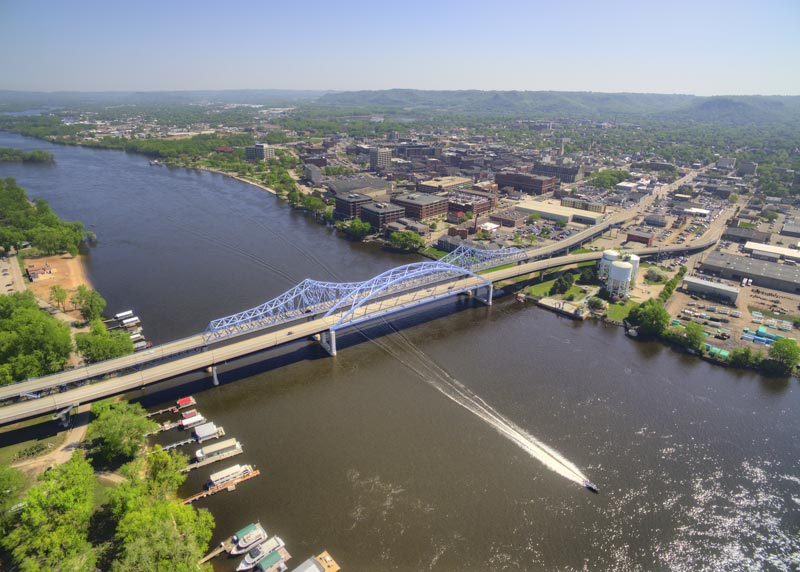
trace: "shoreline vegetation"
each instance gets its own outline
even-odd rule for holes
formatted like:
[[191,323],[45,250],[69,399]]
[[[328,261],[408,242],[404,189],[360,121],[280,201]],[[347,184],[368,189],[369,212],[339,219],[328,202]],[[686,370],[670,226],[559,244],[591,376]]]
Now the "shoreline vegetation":
[[55,155],[46,151],[38,150],[27,152],[20,150],[10,148],[0,147],[0,162],[19,162],[28,163],[51,164],[55,162]]

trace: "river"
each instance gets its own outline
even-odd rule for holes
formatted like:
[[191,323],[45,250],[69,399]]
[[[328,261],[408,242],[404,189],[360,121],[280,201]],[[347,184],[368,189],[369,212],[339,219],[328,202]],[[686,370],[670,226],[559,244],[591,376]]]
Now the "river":
[[[346,571],[577,570],[794,570],[800,565],[800,392],[797,380],[776,380],[714,366],[656,344],[630,341],[619,329],[565,320],[537,308],[500,297],[491,308],[459,299],[338,337],[339,355],[333,359],[311,341],[221,366],[219,388],[201,372],[130,395],[152,409],[186,393],[196,395],[199,411],[242,442],[245,452],[235,462],[251,463],[263,471],[259,477],[197,504],[213,511],[217,524],[212,545],[254,519],[285,540],[294,564],[327,548]],[[142,318],[147,336],[158,343],[198,332],[211,320],[267,301],[305,278],[349,281],[368,278],[395,265],[417,260],[342,240],[258,188],[207,172],[151,167],[143,156],[62,146],[0,132],[0,146],[53,151],[56,165],[0,164],[0,177],[14,176],[30,197],[47,199],[60,217],[84,221],[100,240],[87,256],[90,278],[115,312],[131,308]],[[181,491],[188,496],[199,491],[212,469],[192,472]],[[601,492],[594,496],[575,482],[584,473]],[[233,570],[236,562],[217,559],[215,570]]]

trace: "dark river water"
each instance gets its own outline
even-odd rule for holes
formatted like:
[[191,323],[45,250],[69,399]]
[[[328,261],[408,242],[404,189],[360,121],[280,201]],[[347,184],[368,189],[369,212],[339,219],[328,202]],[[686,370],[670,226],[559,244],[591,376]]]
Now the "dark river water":
[[[302,342],[221,366],[219,388],[202,372],[130,395],[152,408],[192,393],[201,412],[243,443],[244,453],[233,461],[254,464],[263,474],[229,492],[198,502],[212,511],[217,523],[213,544],[255,519],[285,540],[294,564],[327,548],[346,571],[579,570],[797,570],[800,565],[800,393],[797,380],[776,380],[716,367],[658,345],[632,342],[619,329],[565,320],[537,308],[499,297],[491,308],[458,299],[339,336],[339,355],[333,359],[312,342]],[[0,146],[50,150],[56,154],[56,165],[0,164],[0,177],[14,176],[32,198],[46,198],[60,217],[84,221],[100,238],[87,257],[90,278],[114,312],[132,308],[143,320],[147,337],[159,343],[199,332],[208,321],[258,304],[280,294],[304,278],[344,281],[363,279],[412,260],[341,240],[258,188],[209,173],[150,166],[145,158],[124,153],[57,146],[0,132]],[[187,496],[201,490],[210,472],[234,463],[225,462],[192,472],[181,492]],[[585,476],[597,484],[601,494],[592,495],[577,483]],[[216,570],[234,570],[237,561],[216,560]],[[180,440],[182,433],[161,435],[161,443]]]

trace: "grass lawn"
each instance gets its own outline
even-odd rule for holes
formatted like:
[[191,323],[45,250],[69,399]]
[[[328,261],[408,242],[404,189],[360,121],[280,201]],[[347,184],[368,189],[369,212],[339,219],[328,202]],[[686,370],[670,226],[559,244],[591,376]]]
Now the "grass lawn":
[[[49,414],[44,416],[3,427],[0,431],[0,441],[11,443],[0,448],[0,465],[6,465],[16,460],[15,456],[24,449],[36,446],[40,443],[42,450],[38,454],[44,454],[52,448],[57,447],[63,443],[67,434],[67,430],[57,425]],[[21,430],[31,427],[29,439],[21,441],[14,435]]]
[[542,297],[547,296],[551,288],[555,281],[555,279],[551,279],[531,286],[525,290],[532,295]]
[[571,251],[570,250],[570,254],[578,254],[589,253],[593,252],[593,250],[588,248],[581,247]]
[[630,300],[623,305],[617,304],[609,304],[607,314],[609,319],[620,321],[625,319],[633,308],[638,305],[638,302]]
[[443,257],[449,253],[438,249],[434,247],[429,247],[420,250],[419,252],[424,256],[437,260]]

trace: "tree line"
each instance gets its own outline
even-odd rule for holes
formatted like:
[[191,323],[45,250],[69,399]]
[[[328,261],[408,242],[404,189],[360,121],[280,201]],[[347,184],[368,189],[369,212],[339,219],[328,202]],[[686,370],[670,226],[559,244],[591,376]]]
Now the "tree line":
[[36,163],[55,163],[55,158],[53,154],[49,152],[41,150],[36,150],[29,152],[16,149],[0,147],[0,162],[13,162]]
[[78,253],[79,244],[86,238],[86,231],[83,223],[62,221],[51,209],[46,201],[39,199],[29,200],[24,189],[16,184],[15,178],[0,179],[0,246],[7,252],[12,248],[19,249],[26,240],[41,254],[56,254],[66,252],[74,255]]
[[[21,497],[24,481],[21,473],[9,467],[0,467],[0,547],[20,571],[57,570],[65,572],[81,572],[95,570],[158,572],[199,570],[198,563],[207,549],[213,532],[214,520],[209,511],[182,504],[177,495],[178,487],[186,480],[187,457],[174,451],[165,451],[158,447],[145,449],[146,433],[158,425],[147,418],[141,405],[121,401],[105,400],[92,405],[92,418],[83,450],[76,450],[68,462],[44,473],[36,484]],[[97,469],[117,469],[124,480],[109,491],[107,503],[95,508],[98,485]],[[11,513],[8,508],[21,501],[21,510]],[[202,568],[210,571],[210,564]]]

